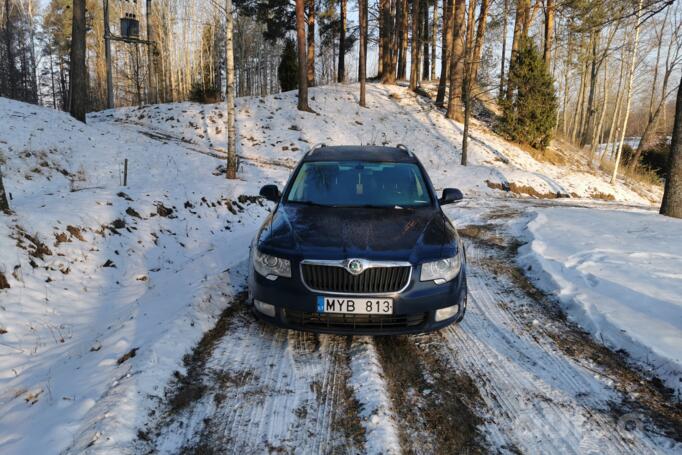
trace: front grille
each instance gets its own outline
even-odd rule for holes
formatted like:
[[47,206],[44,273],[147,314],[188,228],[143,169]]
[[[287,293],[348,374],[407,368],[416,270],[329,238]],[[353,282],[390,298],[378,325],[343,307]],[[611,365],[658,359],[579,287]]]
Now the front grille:
[[399,291],[407,285],[410,275],[411,266],[381,267],[368,268],[358,275],[353,275],[344,268],[337,266],[310,264],[302,264],[302,276],[305,283],[309,288],[317,291],[328,292],[363,294],[390,293]]
[[288,322],[295,325],[303,327],[338,328],[359,329],[388,330],[398,328],[413,327],[418,326],[424,323],[426,318],[426,313],[421,313],[406,315],[377,315],[343,314],[306,312],[286,309],[285,316]]

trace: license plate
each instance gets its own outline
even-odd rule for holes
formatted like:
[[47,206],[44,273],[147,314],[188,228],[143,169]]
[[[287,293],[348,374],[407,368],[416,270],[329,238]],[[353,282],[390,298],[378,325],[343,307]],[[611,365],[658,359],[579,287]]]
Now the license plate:
[[317,296],[317,312],[322,313],[364,314],[393,314],[393,301],[391,298],[337,297],[333,297]]

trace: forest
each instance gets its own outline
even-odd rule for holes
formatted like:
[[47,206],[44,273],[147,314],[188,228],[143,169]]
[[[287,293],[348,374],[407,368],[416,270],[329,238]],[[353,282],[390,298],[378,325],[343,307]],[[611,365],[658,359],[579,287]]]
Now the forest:
[[[612,183],[622,171],[628,178],[655,183],[668,172],[671,140],[682,50],[682,10],[673,0],[387,0],[350,2],[343,0],[238,0],[222,2],[214,0],[183,1],[177,0],[3,0],[0,16],[0,96],[69,111],[84,122],[86,113],[114,107],[193,100],[208,103],[245,96],[262,96],[298,88],[298,109],[315,110],[315,103],[308,100],[306,88],[325,84],[360,82],[360,105],[364,104],[364,83],[368,80],[386,84],[406,83],[415,92],[430,83],[436,85],[435,104],[444,107],[447,118],[460,121],[481,102],[495,101],[501,113],[496,129],[509,139],[543,150],[554,136],[588,150],[600,168],[612,173]],[[83,36],[72,41],[74,31]]]

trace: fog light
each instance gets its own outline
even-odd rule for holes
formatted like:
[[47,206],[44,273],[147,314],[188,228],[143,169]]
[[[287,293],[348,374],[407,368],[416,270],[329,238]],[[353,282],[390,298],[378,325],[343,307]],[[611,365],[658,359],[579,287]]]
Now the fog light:
[[441,321],[446,320],[453,317],[458,313],[459,309],[459,305],[455,305],[443,308],[437,310],[435,316],[435,321],[437,322]]
[[267,316],[275,318],[275,309],[274,305],[263,302],[258,300],[254,300],[254,304],[256,309],[261,313]]

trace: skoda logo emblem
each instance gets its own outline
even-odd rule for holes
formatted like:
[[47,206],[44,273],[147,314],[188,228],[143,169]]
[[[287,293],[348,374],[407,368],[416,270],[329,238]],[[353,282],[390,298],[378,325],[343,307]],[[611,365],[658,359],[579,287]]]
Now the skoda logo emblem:
[[348,272],[354,275],[358,275],[363,272],[364,267],[362,262],[360,260],[356,259],[352,259],[347,263],[347,267]]

